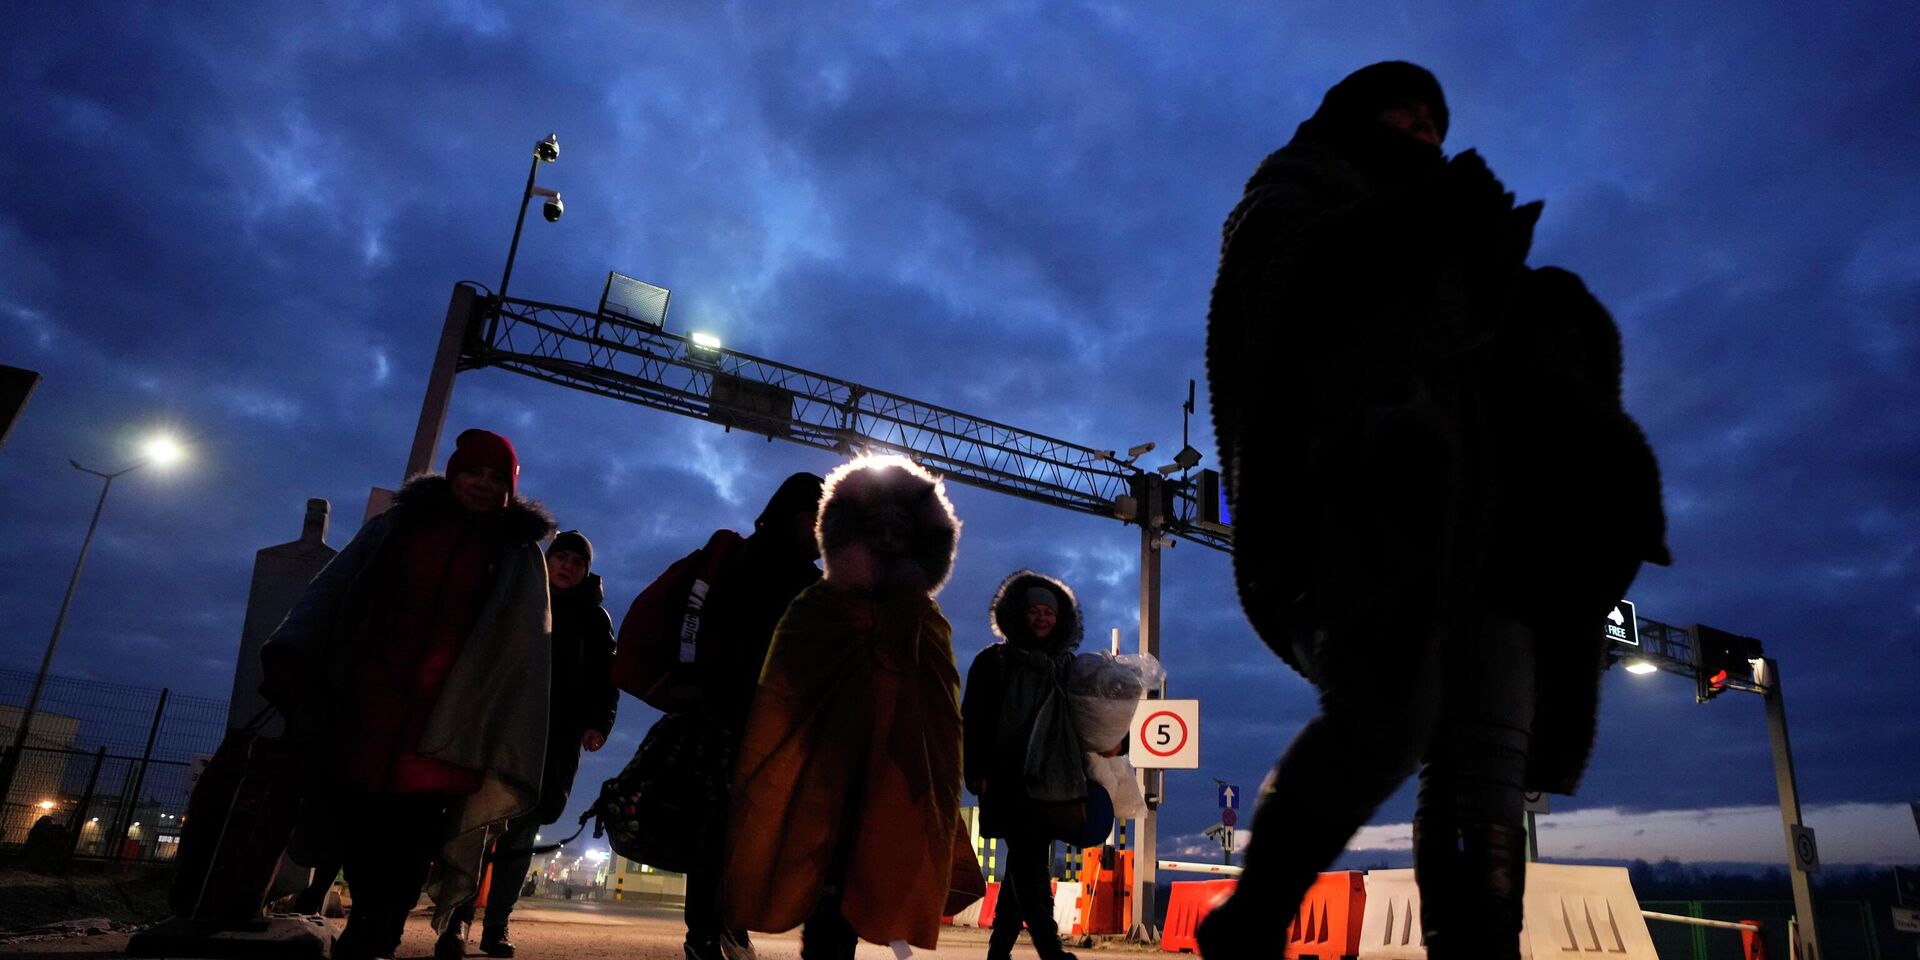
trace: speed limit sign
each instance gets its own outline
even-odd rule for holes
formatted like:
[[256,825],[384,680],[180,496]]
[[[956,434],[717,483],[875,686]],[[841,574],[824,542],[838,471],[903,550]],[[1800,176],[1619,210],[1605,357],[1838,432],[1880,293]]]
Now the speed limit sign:
[[1164,700],[1148,699],[1138,703],[1131,727],[1131,746],[1127,757],[1135,768],[1162,768],[1195,769],[1199,767],[1199,700]]

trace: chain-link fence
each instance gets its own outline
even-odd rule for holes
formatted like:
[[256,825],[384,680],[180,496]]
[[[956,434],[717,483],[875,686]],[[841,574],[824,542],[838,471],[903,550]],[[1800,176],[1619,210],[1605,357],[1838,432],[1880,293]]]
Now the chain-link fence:
[[[49,675],[42,688],[0,809],[0,851],[21,852],[40,860],[63,860],[69,857],[140,860],[170,860],[177,849],[180,825],[195,775],[224,736],[228,705],[219,699],[174,695],[168,690]],[[36,674],[26,671],[0,669],[0,750],[10,749],[19,732]]]

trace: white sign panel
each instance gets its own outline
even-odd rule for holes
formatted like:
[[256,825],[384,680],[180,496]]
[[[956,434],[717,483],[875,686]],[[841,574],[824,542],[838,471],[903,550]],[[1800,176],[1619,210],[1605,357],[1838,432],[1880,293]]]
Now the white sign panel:
[[1795,865],[1800,870],[1806,873],[1817,873],[1820,867],[1814,832],[1811,828],[1796,825],[1790,827]]
[[1199,765],[1199,700],[1148,700],[1137,705],[1131,728],[1131,741],[1128,757],[1135,768],[1197,769]]
[[1896,930],[1912,933],[1920,933],[1920,910],[1896,906],[1892,908],[1893,925]]
[[1548,798],[1548,794],[1543,791],[1527,791],[1523,793],[1524,808],[1525,812],[1540,814],[1550,813],[1550,802]]
[[1640,646],[1635,608],[1631,601],[1623,599],[1608,613],[1605,622],[1605,631],[1609,640],[1623,645]]

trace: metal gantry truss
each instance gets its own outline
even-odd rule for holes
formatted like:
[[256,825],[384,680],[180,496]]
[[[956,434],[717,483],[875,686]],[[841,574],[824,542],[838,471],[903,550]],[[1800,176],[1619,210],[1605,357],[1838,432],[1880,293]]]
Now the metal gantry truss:
[[1230,538],[1197,525],[1196,485],[1189,480],[1156,477],[1103,451],[736,351],[713,346],[621,317],[528,300],[481,296],[459,358],[459,369],[495,367],[566,386],[845,455],[892,453],[906,456],[954,481],[1092,515],[1115,518],[1123,496],[1135,499],[1136,517],[1155,516],[1141,494],[1146,489],[1164,490],[1164,533],[1223,551],[1230,549]]
[[[1686,677],[1695,681],[1698,700],[1705,702],[1703,678],[1697,652],[1697,637],[1687,628],[1672,625],[1637,615],[1639,646],[1617,642],[1610,651],[1614,661],[1639,659],[1652,663],[1661,671]],[[1767,691],[1761,683],[1738,677],[1729,677],[1722,683],[1726,688],[1763,695]]]

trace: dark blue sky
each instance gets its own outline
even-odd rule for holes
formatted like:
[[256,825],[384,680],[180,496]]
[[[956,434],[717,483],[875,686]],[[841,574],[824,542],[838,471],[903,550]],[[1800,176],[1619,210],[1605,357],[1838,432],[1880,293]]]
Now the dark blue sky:
[[[11,507],[0,522],[0,665],[36,666],[98,486],[65,461],[117,468],[145,429],[168,424],[195,441],[192,464],[115,484],[55,671],[224,696],[230,683],[254,550],[296,536],[305,497],[328,497],[342,544],[373,487],[399,481],[449,288],[461,278],[496,284],[533,140],[557,131],[563,156],[540,176],[568,199],[565,220],[526,226],[513,293],[591,308],[609,268],[673,289],[672,329],[715,332],[731,347],[1096,447],[1177,446],[1186,380],[1202,376],[1203,320],[1222,220],[1250,169],[1353,67],[1396,56],[1433,68],[1452,103],[1449,151],[1477,146],[1518,196],[1548,201],[1532,261],[1575,269],[1613,310],[1626,340],[1628,402],[1662,457],[1676,566],[1644,573],[1632,592],[1644,615],[1675,623],[1705,622],[1761,637],[1785,670],[1801,787],[1828,861],[1920,859],[1904,803],[1919,796],[1920,504],[1920,184],[1917,180],[1920,14],[1903,4],[1506,4],[1316,3],[1183,7],[1122,3],[599,5],[585,9],[454,1],[426,4],[24,4],[0,41],[0,360],[47,377],[0,457]],[[616,618],[651,576],[718,526],[745,526],[785,472],[833,467],[827,455],[484,370],[459,378],[450,427],[492,426],[520,446],[524,489],[594,538]],[[1696,707],[1686,681],[1608,676],[1598,751],[1583,794],[1558,801],[1543,853],[1778,860],[1779,823],[1740,809],[1773,801],[1759,698],[1733,695]],[[1165,834],[1195,835],[1214,818],[1212,776],[1251,786],[1313,707],[1312,693],[1254,638],[1235,607],[1226,557],[1185,544],[1165,557],[1165,649],[1172,694],[1204,699],[1204,768],[1172,776]],[[1020,565],[1059,573],[1080,590],[1093,634],[1134,629],[1137,533],[1118,524],[956,487],[966,530],[946,604],[963,664],[989,639],[984,606],[997,579]],[[629,699],[613,745],[586,765],[582,783],[609,775],[653,717]],[[1403,792],[1362,841],[1390,847],[1412,804]],[[1698,828],[1652,842],[1674,818]],[[1203,415],[1194,444],[1213,454]]]

